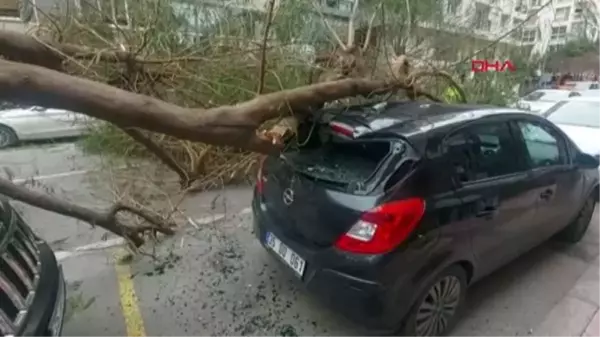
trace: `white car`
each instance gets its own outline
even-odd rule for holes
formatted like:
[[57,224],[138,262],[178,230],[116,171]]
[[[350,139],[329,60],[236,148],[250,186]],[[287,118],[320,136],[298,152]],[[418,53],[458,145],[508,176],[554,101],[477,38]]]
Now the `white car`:
[[31,140],[42,140],[73,137],[83,135],[88,129],[85,122],[88,118],[70,111],[55,109],[47,109],[42,107],[32,106],[17,106],[5,103],[0,105],[0,148],[4,148],[10,146],[15,145],[22,141]]
[[570,97],[580,96],[581,94],[577,92],[559,89],[541,89],[532,92],[519,100],[516,105],[517,108],[530,111],[536,113],[542,113],[553,106],[558,102],[566,99]]
[[562,101],[558,103],[543,114],[546,118],[552,122],[565,132],[577,145],[581,150],[600,159],[600,97],[588,96],[576,97]]
[[577,82],[572,82],[574,83],[573,90],[579,91],[580,92],[590,90],[598,90],[600,87],[598,82],[592,81],[579,81]]

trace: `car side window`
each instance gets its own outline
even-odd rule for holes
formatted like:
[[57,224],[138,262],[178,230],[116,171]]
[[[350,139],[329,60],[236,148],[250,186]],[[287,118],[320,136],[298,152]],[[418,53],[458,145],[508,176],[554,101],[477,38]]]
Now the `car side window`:
[[552,131],[540,124],[524,121],[519,121],[517,124],[522,136],[532,167],[535,168],[548,166],[561,165],[567,162],[566,150],[562,141],[558,136],[554,135]]
[[446,139],[445,144],[445,155],[451,166],[452,171],[455,180],[460,183],[466,183],[515,173],[523,170],[520,159],[515,160],[514,141],[510,133],[508,124],[501,122],[489,123],[470,126],[455,133]]

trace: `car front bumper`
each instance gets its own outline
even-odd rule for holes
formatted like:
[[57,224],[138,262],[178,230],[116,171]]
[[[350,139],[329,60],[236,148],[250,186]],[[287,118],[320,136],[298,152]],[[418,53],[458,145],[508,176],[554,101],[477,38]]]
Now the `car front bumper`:
[[[252,206],[254,218],[253,223],[254,234],[264,247],[272,256],[283,264],[286,270],[296,277],[298,283],[334,311],[339,313],[346,318],[367,328],[370,332],[385,333],[395,332],[398,327],[401,316],[408,311],[409,304],[396,303],[390,304],[391,299],[396,297],[396,293],[389,290],[379,281],[366,279],[341,271],[345,268],[337,268],[335,263],[329,263],[328,261],[344,259],[332,257],[332,249],[326,249],[327,252],[319,251],[303,246],[286,237],[286,236],[261,208],[260,202],[255,199]],[[283,243],[303,258],[307,264],[303,276],[298,276],[265,242],[267,232],[271,232]],[[390,307],[396,312],[390,315]],[[348,264],[344,262],[340,264]]]

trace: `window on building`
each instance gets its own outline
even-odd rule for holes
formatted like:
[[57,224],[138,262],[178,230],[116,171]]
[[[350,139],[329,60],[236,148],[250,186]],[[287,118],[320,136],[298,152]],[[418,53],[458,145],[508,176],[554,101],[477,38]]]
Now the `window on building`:
[[558,8],[555,13],[555,20],[560,21],[565,21],[569,19],[570,13],[570,7],[564,7],[562,8]]
[[353,5],[355,0],[322,0],[322,5],[326,8],[346,13],[350,13],[352,10]]
[[537,29],[528,29],[523,31],[522,41],[525,42],[535,42],[537,35]]
[[97,17],[101,17],[101,20],[111,24],[126,25],[129,23],[128,6],[127,0],[78,0],[78,6],[82,14],[86,16]]
[[529,25],[535,24],[538,20],[537,13],[539,11],[535,10],[531,10],[527,12],[527,19],[526,24]]
[[447,3],[447,12],[450,14],[458,14],[460,9],[461,3],[462,5],[462,0],[448,0]]
[[573,35],[580,36],[584,34],[585,32],[584,26],[584,22],[573,22],[571,26],[571,34]]
[[573,16],[574,20],[579,20],[583,18],[583,13],[584,9],[582,8],[580,4],[577,4],[574,11]]
[[517,0],[515,6],[515,11],[523,13],[526,13],[527,11],[527,5],[525,0]]
[[521,39],[521,38],[523,34],[523,28],[522,26],[523,20],[517,19],[513,19],[513,23],[512,24],[513,30],[511,34],[511,37],[518,40]]
[[564,46],[561,44],[553,44],[555,45],[550,45],[549,47],[549,51],[551,52],[555,52],[562,48]]
[[7,17],[20,18],[19,0],[0,0],[0,17]]
[[568,26],[560,26],[558,27],[554,27],[552,28],[552,32],[551,39],[555,40],[559,39],[563,39],[566,37],[567,27]]
[[477,29],[488,30],[491,28],[491,22],[489,19],[491,9],[489,5],[484,4],[480,3],[475,3],[475,15],[474,19],[475,23],[475,26]]
[[501,25],[504,29],[509,23],[510,17],[511,16],[507,14],[503,14],[501,17]]

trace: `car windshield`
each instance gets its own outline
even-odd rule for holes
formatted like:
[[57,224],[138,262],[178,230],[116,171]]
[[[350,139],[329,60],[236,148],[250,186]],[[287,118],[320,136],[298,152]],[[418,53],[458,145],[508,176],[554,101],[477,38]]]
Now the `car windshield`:
[[545,93],[544,92],[536,91],[537,92],[533,92],[525,96],[523,99],[529,101],[536,101],[543,97]]
[[600,109],[600,102],[572,101],[564,101],[559,103],[547,112],[546,117],[555,124],[563,124],[596,128],[600,128],[600,116],[598,112]]
[[535,91],[523,97],[523,100],[530,101],[553,102],[558,101],[565,98],[567,96],[565,93],[559,92],[549,92],[539,91]]

